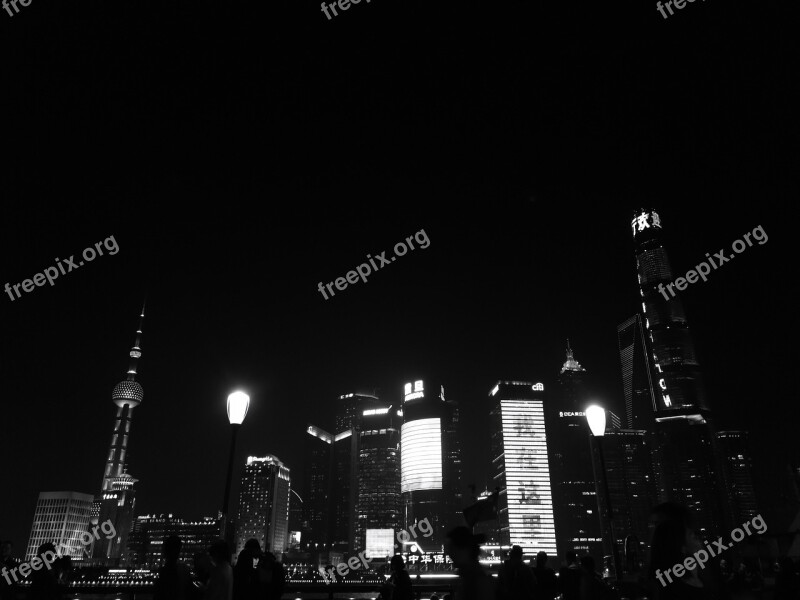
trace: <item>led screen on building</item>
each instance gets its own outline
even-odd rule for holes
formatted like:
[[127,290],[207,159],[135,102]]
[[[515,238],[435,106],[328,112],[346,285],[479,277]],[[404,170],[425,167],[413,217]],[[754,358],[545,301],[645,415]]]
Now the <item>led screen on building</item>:
[[380,558],[394,556],[394,529],[366,529],[366,554],[371,558]]
[[442,463],[441,418],[428,418],[411,421],[403,424],[401,430],[401,493],[422,490],[433,490],[442,489]]
[[554,521],[543,407],[542,400],[501,400],[503,440],[507,494],[510,543],[521,546],[526,552],[543,550],[549,554],[556,552]]

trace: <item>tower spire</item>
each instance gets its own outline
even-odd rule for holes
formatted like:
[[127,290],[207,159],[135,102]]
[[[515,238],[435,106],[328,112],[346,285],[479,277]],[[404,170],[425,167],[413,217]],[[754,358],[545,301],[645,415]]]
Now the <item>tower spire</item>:
[[585,371],[585,369],[581,366],[579,362],[574,359],[573,352],[570,345],[569,338],[567,338],[566,359],[564,363],[560,372],[563,374],[566,370],[575,371]]
[[127,374],[127,381],[135,381],[137,371],[136,371],[138,360],[142,356],[141,347],[141,341],[143,329],[143,325],[145,314],[146,298],[142,307],[138,329],[137,329],[135,342],[129,354],[131,358]]

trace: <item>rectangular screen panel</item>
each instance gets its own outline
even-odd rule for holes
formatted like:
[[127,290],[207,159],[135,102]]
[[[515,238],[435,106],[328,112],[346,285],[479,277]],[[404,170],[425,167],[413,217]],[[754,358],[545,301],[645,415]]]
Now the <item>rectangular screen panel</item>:
[[442,489],[442,463],[441,418],[428,418],[411,421],[403,424],[401,430],[401,493],[422,490],[435,490]]

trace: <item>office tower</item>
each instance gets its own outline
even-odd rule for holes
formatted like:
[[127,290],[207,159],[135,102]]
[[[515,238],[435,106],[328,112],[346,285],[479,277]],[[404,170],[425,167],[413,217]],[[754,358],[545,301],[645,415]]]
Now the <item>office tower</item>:
[[377,557],[394,555],[394,537],[400,526],[401,505],[400,498],[400,425],[403,417],[399,410],[391,406],[363,410],[361,426],[359,431],[356,513],[356,547],[365,549]]
[[503,545],[520,545],[526,553],[534,553],[542,550],[551,555],[556,554],[556,545],[548,454],[548,441],[545,424],[544,384],[539,383],[499,381],[489,394],[493,404],[490,415],[492,462],[495,469],[495,484],[500,487],[499,511],[500,533]]
[[722,482],[725,495],[727,515],[730,523],[734,525],[738,525],[750,520],[758,514],[758,510],[754,491],[753,478],[752,456],[750,451],[748,435],[745,431],[721,431],[716,434],[716,445],[721,465]]
[[403,393],[400,466],[402,503],[402,525],[406,530],[420,520],[428,519],[434,531],[426,542],[433,549],[440,550],[444,543],[447,530],[457,524],[463,524],[463,517],[456,508],[463,503],[461,496],[461,462],[457,436],[458,410],[455,402],[450,402],[445,398],[443,385],[430,379],[421,379],[404,385]]
[[276,456],[268,455],[264,457],[248,456],[241,480],[236,536],[236,554],[242,551],[246,542],[252,538],[257,539],[262,549],[273,553],[279,557],[288,546],[288,529],[290,482],[290,470]]
[[352,551],[356,549],[356,523],[355,512],[358,487],[357,483],[359,430],[355,428],[337,433],[333,439],[333,468],[331,486],[331,495],[332,547],[339,551]]
[[658,213],[650,209],[641,209],[635,212],[632,226],[642,307],[648,337],[651,342],[657,383],[660,389],[657,405],[658,412],[662,412],[683,407],[695,412],[707,408],[699,367],[688,324],[679,295],[672,296],[665,288],[674,281],[668,257],[662,241],[662,225]]
[[649,350],[652,354],[653,378],[657,383],[654,434],[654,460],[660,499],[680,502],[692,508],[695,513],[698,529],[704,534],[722,533],[722,497],[712,482],[716,481],[715,457],[712,431],[697,359],[679,294],[673,297],[668,288],[672,283],[672,271],[662,241],[662,223],[659,215],[653,209],[638,209],[631,223],[634,242],[642,309]]
[[652,429],[657,408],[656,393],[654,386],[653,375],[654,370],[643,323],[641,317],[638,313],[619,325],[617,329],[619,350],[625,401],[625,422],[627,428],[638,429]]
[[550,398],[545,408],[556,537],[559,557],[569,550],[591,555],[598,565],[602,564],[603,552],[600,519],[595,491],[595,480],[589,443],[590,430],[584,412],[585,407],[590,403],[585,383],[585,370],[575,358],[567,340],[566,358],[558,377],[559,385],[554,398]]
[[347,430],[351,430],[360,427],[364,410],[373,409],[379,406],[380,402],[379,398],[374,395],[358,393],[349,393],[340,396],[336,411],[335,422],[335,433],[339,433]]
[[209,516],[196,520],[185,520],[170,514],[138,516],[134,522],[127,549],[128,559],[127,563],[130,568],[155,569],[163,565],[163,544],[165,539],[174,534],[183,542],[179,558],[187,564],[191,565],[195,554],[205,552],[220,536],[219,520],[215,517]]
[[304,439],[304,505],[304,520],[307,525],[308,531],[307,539],[303,539],[303,544],[308,548],[324,546],[330,543],[331,537],[331,491],[333,456],[333,435],[322,429],[313,425],[309,425],[306,430],[306,435]]
[[[652,459],[651,434],[643,430],[622,429],[609,425],[603,438],[592,438],[593,469],[596,474],[597,505],[602,525],[604,557],[612,557],[612,532],[621,560],[621,567],[624,573],[638,572],[643,566],[649,542],[649,521],[651,508],[657,504],[658,497]],[[613,515],[613,529],[608,517],[608,501],[602,479],[602,468],[598,450],[601,442]]]
[[[53,542],[57,549],[61,547],[61,554],[76,559],[86,559],[90,554],[95,538],[89,531],[90,518],[93,496],[71,491],[61,492],[41,492],[38,498],[26,554],[26,561],[35,556],[40,545]],[[83,543],[91,538],[89,545]],[[105,537],[101,532],[100,537]]]
[[142,355],[141,347],[143,324],[145,310],[143,305],[134,345],[129,352],[130,360],[126,379],[116,385],[112,393],[112,400],[117,407],[116,421],[108,454],[100,493],[93,507],[92,524],[111,521],[118,535],[109,540],[102,536],[95,545],[92,557],[97,562],[113,565],[120,565],[126,555],[127,540],[133,524],[135,505],[135,495],[134,484],[138,481],[127,473],[126,459],[133,411],[143,401],[143,390],[140,384],[136,381],[138,361]]

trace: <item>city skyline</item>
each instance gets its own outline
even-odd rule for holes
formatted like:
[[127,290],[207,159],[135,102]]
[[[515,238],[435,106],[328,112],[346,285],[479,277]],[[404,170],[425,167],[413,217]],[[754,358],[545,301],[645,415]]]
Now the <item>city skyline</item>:
[[[546,382],[555,382],[558,372],[558,368],[563,361],[563,349],[567,337],[572,338],[572,346],[576,356],[584,366],[590,365],[591,371],[595,371],[594,364],[596,361],[591,355],[593,344],[590,336],[578,332],[577,334],[570,331],[568,336],[561,340],[556,339],[551,342],[551,346],[559,343],[560,347],[551,360],[552,367],[549,373],[542,372],[542,369],[535,369],[536,373],[531,373],[534,369],[529,369],[520,375],[531,375],[528,378],[540,379]],[[295,468],[295,465],[300,466],[302,463],[298,460],[301,455],[299,449],[293,446],[299,445],[306,424],[303,424],[301,429],[296,429],[289,432],[288,440],[284,440],[272,447],[263,441],[253,444],[253,442],[248,442],[238,449],[238,456],[253,454],[273,453],[283,458],[283,454],[287,456],[285,460],[286,464],[291,468]],[[622,386],[619,374],[619,365],[614,365],[611,360],[611,373],[603,373],[605,382],[601,382],[601,390],[602,388],[602,383],[612,392],[604,394],[600,391],[597,395],[598,398],[605,396],[603,403],[611,410],[619,414],[624,414],[624,404],[621,391]],[[145,505],[146,508],[139,509],[137,505],[137,513],[174,512],[181,514],[185,514],[193,518],[203,516],[191,514],[193,511],[188,511],[178,502],[170,502],[169,500],[153,497],[149,497]],[[356,383],[335,392],[341,392],[366,389],[373,392],[375,388],[383,388],[377,393],[383,402],[390,403],[399,403],[399,392],[388,389],[388,385],[381,386],[382,381],[377,377],[372,377],[370,382]],[[468,415],[462,416],[462,420],[467,422],[465,431],[462,435],[471,435],[470,431],[474,431],[475,426],[474,419],[481,414],[474,409],[481,407],[479,403],[474,402],[474,391],[467,389],[466,394],[463,387],[459,386],[459,382],[458,377],[451,377],[453,384],[448,381],[449,378],[442,378],[448,385],[448,390],[451,385],[455,385],[454,390],[461,390],[453,393],[455,397],[463,395],[469,400],[472,400],[472,405]],[[481,479],[481,471],[485,471],[485,466],[476,462],[476,455],[473,451],[473,455],[464,461],[471,462],[465,470],[465,475],[463,479],[464,487],[468,484],[473,482],[481,489],[488,484],[488,479],[487,474],[483,473],[483,479]],[[607,319],[605,341],[604,345],[607,350],[612,352],[612,356],[617,355],[616,325],[624,319],[617,314],[615,318]],[[130,452],[134,456],[145,449],[136,446],[139,444],[152,444],[152,441],[147,439],[147,433],[141,434],[141,439],[137,429],[139,422],[145,418],[140,416],[139,419],[133,426],[131,447]],[[95,423],[93,426],[96,430],[94,434],[103,437],[103,431],[107,432],[109,425],[109,421],[103,426],[102,407],[98,405],[93,407],[94,419]],[[206,508],[202,509],[206,514],[213,514],[216,510],[214,499],[218,494],[213,490],[208,490],[204,496],[207,506]],[[153,386],[153,382],[148,377],[150,367],[149,360],[159,360],[153,357],[152,351],[148,351],[148,367],[142,380],[144,386],[150,390]],[[633,276],[633,265],[629,262],[626,264],[621,264],[617,266],[617,270],[622,271],[623,275],[627,274],[630,280]],[[729,418],[730,422],[726,424],[726,429],[746,429],[744,422],[735,422],[735,420]],[[120,323],[119,329],[124,329],[124,325],[130,322],[130,316],[121,315],[117,315],[117,319]],[[215,421],[220,428],[225,430],[224,412],[216,417]],[[89,491],[91,488],[84,488],[76,483],[73,483],[63,489],[72,489],[80,491]],[[257,427],[257,425],[253,425],[254,419],[251,413],[243,429],[243,434],[249,427]],[[429,232],[432,240],[431,245],[426,251],[432,250],[436,245],[436,238],[431,231],[436,231],[436,229],[430,229]],[[525,370],[518,368],[510,369],[505,371],[511,377],[517,377],[518,371]],[[529,356],[534,356],[537,354],[546,358],[540,347],[529,354]],[[714,399],[714,394],[710,394],[712,398],[711,403],[713,409],[716,409],[717,403]],[[391,378],[405,383],[407,378],[395,376]],[[618,227],[616,233],[624,235],[625,227]],[[59,489],[64,486],[52,485],[47,486],[47,489]],[[481,447],[481,440],[477,439],[475,444],[472,445],[474,451],[474,446]],[[334,393],[327,384],[326,386],[330,391],[327,397],[333,397]],[[632,247],[628,247],[629,259],[633,253]],[[259,401],[259,393],[253,394],[255,401]],[[141,497],[141,491],[137,497],[138,502],[144,502]],[[633,286],[627,286],[628,293],[636,288]],[[84,457],[84,460],[96,460],[96,457]],[[670,232],[667,236],[668,250],[672,250],[669,247]],[[408,379],[414,376],[410,369],[405,370],[410,373]],[[104,379],[108,379],[109,374],[100,374]],[[141,480],[142,478],[138,468],[136,468],[137,475]],[[696,320],[691,313],[690,318],[694,324]],[[609,330],[608,326],[612,321],[616,321]],[[485,414],[488,408],[484,403],[483,410]],[[110,416],[106,411],[105,415],[110,422]],[[162,404],[161,403],[160,408],[171,408]],[[236,386],[231,376],[231,385]],[[768,245],[758,249],[761,250],[768,248]],[[769,227],[765,225],[765,229],[769,232]],[[513,357],[518,361],[522,357]],[[36,493],[44,490],[32,490]],[[704,285],[711,285],[711,280]],[[395,386],[395,390],[400,389],[400,386]],[[264,399],[269,405],[269,398]],[[237,460],[237,465],[241,463],[241,460]],[[246,382],[241,387],[247,387]],[[469,423],[471,415],[473,422]],[[215,479],[211,477],[212,485]],[[312,423],[317,419],[311,418]],[[413,273],[406,274],[413,277]],[[425,270],[429,272],[430,266]],[[144,427],[146,431],[151,428]],[[369,388],[369,383],[374,384]],[[156,333],[156,339],[160,336]],[[597,389],[596,383],[593,389]],[[220,390],[221,396],[224,390]],[[138,488],[142,484],[136,484]],[[115,336],[118,338],[123,334]],[[150,405],[148,401],[148,412]],[[109,353],[113,354],[110,348]],[[384,381],[390,378],[387,376]],[[671,214],[668,209],[667,214]],[[631,311],[636,309],[631,307]],[[616,387],[617,394],[614,393]],[[466,489],[461,491],[466,493]],[[391,396],[395,396],[394,400]],[[629,238],[625,241],[630,241]],[[399,370],[393,372],[399,372]]]

